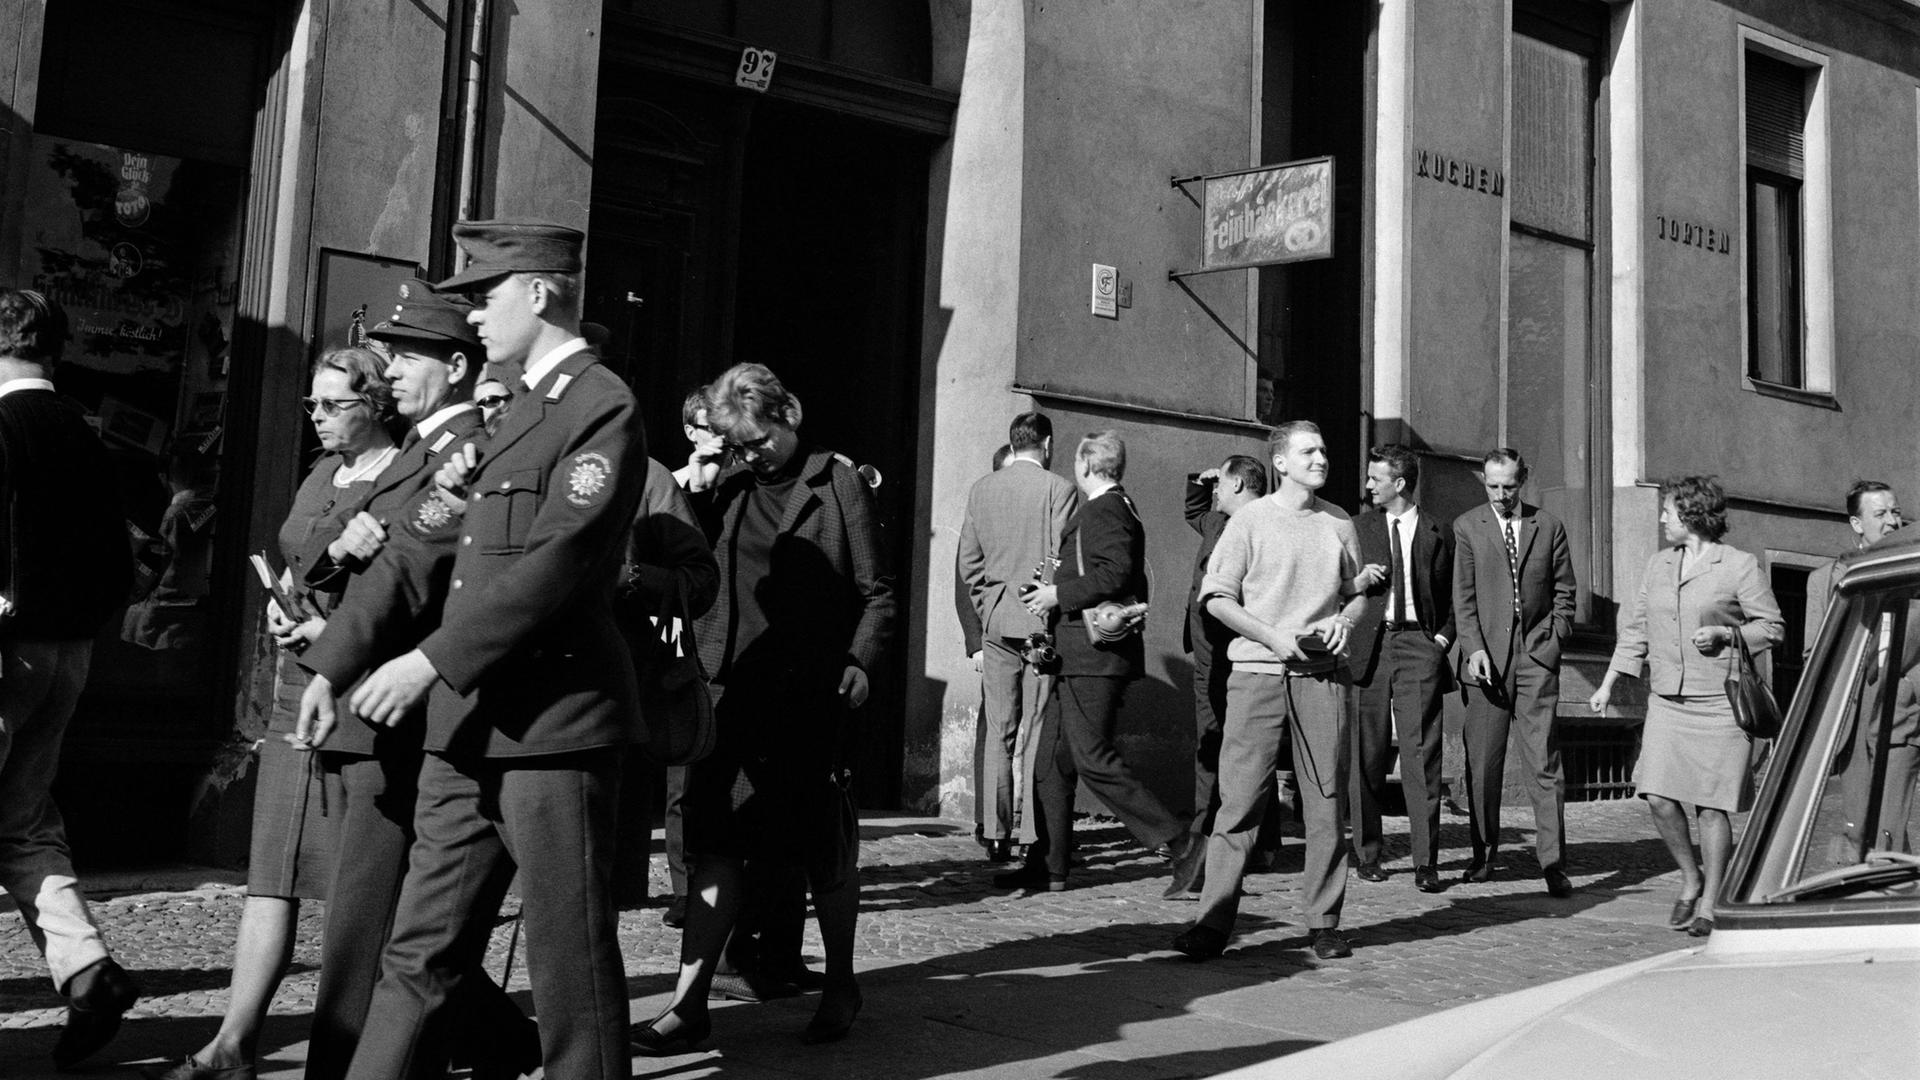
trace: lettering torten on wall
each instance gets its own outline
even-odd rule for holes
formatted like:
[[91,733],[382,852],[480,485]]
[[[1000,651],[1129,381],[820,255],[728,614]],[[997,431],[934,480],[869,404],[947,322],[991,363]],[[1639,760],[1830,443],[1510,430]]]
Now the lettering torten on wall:
[[1666,215],[1655,215],[1657,239],[1663,240],[1723,255],[1730,253],[1730,233],[1724,228],[1686,221]]
[[1436,152],[1421,150],[1414,153],[1415,177],[1501,198],[1506,191],[1503,171]]

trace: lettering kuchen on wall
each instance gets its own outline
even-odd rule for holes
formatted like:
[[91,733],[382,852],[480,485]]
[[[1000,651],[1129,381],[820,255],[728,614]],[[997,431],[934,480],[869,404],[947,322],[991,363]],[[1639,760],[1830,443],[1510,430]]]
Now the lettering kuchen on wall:
[[1503,172],[1436,152],[1421,150],[1414,154],[1415,178],[1422,178],[1499,198],[1504,196],[1505,184]]
[[1725,255],[1730,253],[1730,241],[1727,229],[1677,219],[1666,215],[1655,215],[1657,238],[1686,246],[1696,247],[1709,252]]

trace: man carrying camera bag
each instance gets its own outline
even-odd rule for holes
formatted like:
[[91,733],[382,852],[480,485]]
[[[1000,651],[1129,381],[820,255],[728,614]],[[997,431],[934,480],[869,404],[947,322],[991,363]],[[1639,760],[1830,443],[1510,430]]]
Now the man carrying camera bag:
[[1075,478],[1084,501],[1061,535],[1054,583],[1024,589],[1021,596],[1029,612],[1046,619],[1061,614],[1056,641],[1061,664],[1054,699],[1044,711],[1034,763],[1034,789],[1040,809],[1039,835],[1022,869],[995,877],[997,887],[1053,891],[1065,889],[1071,844],[1071,815],[1077,781],[1081,779],[1142,844],[1174,859],[1174,880],[1168,894],[1185,893],[1199,869],[1206,838],[1189,831],[1186,822],[1172,813],[1133,775],[1114,742],[1123,687],[1144,672],[1144,652],[1140,628],[1148,593],[1144,526],[1120,483],[1125,467],[1125,445],[1114,431],[1100,431],[1082,438],[1075,455]]
[[970,491],[957,554],[960,574],[982,627],[984,753],[976,781],[976,834],[993,862],[1006,862],[1015,841],[1028,845],[1035,841],[1036,812],[1032,798],[1033,748],[1041,710],[1054,691],[1052,671],[1024,661],[1033,635],[1049,633],[1049,622],[1028,612],[1016,595],[1037,567],[1052,566],[1062,531],[1079,504],[1075,486],[1051,471],[1052,424],[1044,414],[1033,412],[1017,415],[1009,426],[1010,457],[1005,466],[979,479]]

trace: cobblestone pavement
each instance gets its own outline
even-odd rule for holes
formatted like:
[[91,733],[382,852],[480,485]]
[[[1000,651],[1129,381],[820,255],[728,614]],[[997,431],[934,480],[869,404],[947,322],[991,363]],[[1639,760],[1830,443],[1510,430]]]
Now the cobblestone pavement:
[[[812,1007],[805,998],[716,1011],[716,1053],[636,1062],[635,1075],[1114,1078],[1202,1076],[1454,1005],[1681,947],[1689,940],[1664,928],[1663,915],[1678,882],[1638,800],[1568,806],[1569,862],[1578,894],[1566,902],[1546,897],[1530,852],[1531,822],[1526,809],[1507,810],[1500,877],[1425,895],[1411,886],[1404,819],[1388,819],[1391,881],[1350,881],[1343,923],[1357,949],[1348,961],[1315,961],[1297,919],[1299,840],[1289,840],[1277,872],[1249,877],[1237,938],[1225,958],[1197,966],[1168,951],[1167,942],[1195,913],[1193,904],[1160,900],[1166,870],[1110,821],[1082,820],[1076,831],[1082,862],[1064,893],[1023,895],[996,892],[967,826],[924,819],[870,817],[863,826],[863,895],[858,958],[867,1003],[854,1038],[833,1048],[803,1049],[792,1038]],[[132,1076],[126,1066],[196,1049],[213,1033],[225,1002],[230,951],[244,898],[237,874],[171,868],[162,872],[89,876],[95,910],[119,959],[146,989],[95,1075]],[[49,1075],[46,1057],[65,1015],[19,919],[0,916],[0,1077]],[[303,907],[292,972],[282,985],[262,1047],[262,1076],[299,1076],[315,984],[321,904]],[[622,914],[620,925],[636,1019],[657,1013],[671,988],[679,935],[660,926],[658,903]],[[1442,828],[1442,871],[1455,878],[1467,859],[1464,818],[1448,817]],[[504,966],[511,927],[503,922],[494,934],[491,969]],[[524,961],[514,968],[511,989],[528,989]],[[666,891],[662,859],[655,858],[655,893]],[[808,953],[818,964],[819,940],[810,930]]]

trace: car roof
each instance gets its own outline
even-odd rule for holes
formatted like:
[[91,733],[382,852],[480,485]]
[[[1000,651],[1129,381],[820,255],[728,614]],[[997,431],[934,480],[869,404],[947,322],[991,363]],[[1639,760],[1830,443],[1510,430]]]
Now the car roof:
[[1837,587],[1843,591],[1850,591],[1870,585],[1910,578],[1920,580],[1920,529],[1913,536],[1903,530],[1866,549],[1850,553],[1837,560]]

